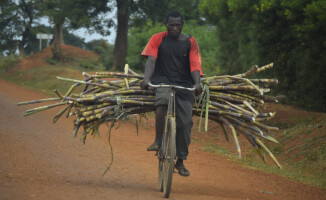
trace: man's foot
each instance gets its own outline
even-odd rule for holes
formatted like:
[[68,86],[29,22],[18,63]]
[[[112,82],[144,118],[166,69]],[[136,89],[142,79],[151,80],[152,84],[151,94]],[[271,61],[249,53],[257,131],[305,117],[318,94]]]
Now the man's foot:
[[158,142],[154,142],[153,144],[147,147],[147,151],[159,151],[160,150],[160,146]]
[[189,176],[190,174],[190,172],[185,168],[184,164],[178,164],[178,163],[174,165],[174,168],[178,170],[179,175],[184,176]]

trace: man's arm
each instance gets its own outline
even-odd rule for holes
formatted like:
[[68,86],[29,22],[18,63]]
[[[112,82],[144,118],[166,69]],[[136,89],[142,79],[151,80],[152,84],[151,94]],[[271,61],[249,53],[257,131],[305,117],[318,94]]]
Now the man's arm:
[[193,86],[195,89],[195,95],[198,95],[202,93],[202,88],[200,84],[200,71],[193,71],[191,74],[192,78],[194,82],[194,86]]
[[155,68],[156,58],[153,56],[149,56],[146,63],[144,75],[144,80],[142,81],[140,85],[141,89],[143,89],[143,90],[148,88],[148,83],[149,83],[152,76],[154,72]]

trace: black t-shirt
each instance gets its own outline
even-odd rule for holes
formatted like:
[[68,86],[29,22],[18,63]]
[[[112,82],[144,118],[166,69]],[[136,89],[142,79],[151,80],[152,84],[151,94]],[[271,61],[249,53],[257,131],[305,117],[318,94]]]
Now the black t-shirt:
[[196,71],[200,71],[201,76],[202,75],[200,63],[201,59],[198,46],[196,40],[191,36],[187,36],[182,40],[176,40],[168,36],[167,32],[161,32],[153,36],[146,46],[141,55],[146,57],[153,56],[157,58],[155,66],[155,70],[153,75],[150,81],[154,84],[158,84],[163,83],[188,87],[192,87],[194,83],[191,76],[191,72]]
[[158,54],[154,73],[150,81],[154,84],[165,83],[173,85],[178,85],[188,87],[193,87],[193,81],[191,76],[189,58],[189,53],[191,45],[189,39],[183,40],[176,40],[168,36],[163,38],[161,43],[158,49]]

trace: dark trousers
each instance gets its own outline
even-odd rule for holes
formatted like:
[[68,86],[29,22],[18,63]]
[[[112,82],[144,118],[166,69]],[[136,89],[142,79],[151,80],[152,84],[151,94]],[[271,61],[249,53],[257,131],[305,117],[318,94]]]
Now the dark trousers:
[[[192,116],[193,96],[191,92],[187,91],[180,90],[176,90],[175,100],[176,108],[176,154],[179,159],[186,160],[188,155],[188,148],[190,144],[191,140],[191,131],[193,124]],[[155,106],[167,106],[168,102],[168,88],[156,88]]]

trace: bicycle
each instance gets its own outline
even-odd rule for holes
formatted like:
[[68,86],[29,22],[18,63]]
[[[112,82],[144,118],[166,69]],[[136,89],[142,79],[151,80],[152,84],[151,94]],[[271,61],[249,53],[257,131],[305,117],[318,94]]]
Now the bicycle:
[[157,155],[159,161],[158,170],[159,174],[158,175],[158,187],[159,191],[164,193],[164,198],[168,198],[170,194],[172,184],[172,180],[176,155],[176,132],[175,109],[175,89],[183,89],[191,91],[195,91],[195,88],[188,88],[180,86],[172,85],[155,85],[148,83],[149,86],[153,88],[169,88],[169,93],[168,91],[169,96],[167,112],[165,121],[165,125],[163,135],[161,149],[154,155]]

